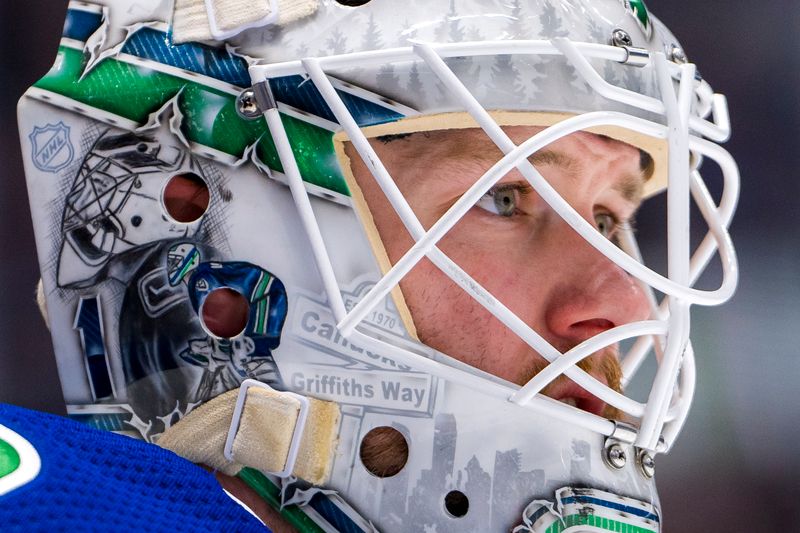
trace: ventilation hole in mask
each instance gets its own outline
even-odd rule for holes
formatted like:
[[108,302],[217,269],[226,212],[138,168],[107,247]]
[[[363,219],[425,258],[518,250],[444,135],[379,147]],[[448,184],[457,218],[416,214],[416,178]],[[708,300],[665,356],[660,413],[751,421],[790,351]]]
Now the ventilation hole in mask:
[[394,476],[401,471],[408,461],[409,448],[406,439],[397,429],[386,426],[381,426],[373,429],[364,436],[360,448],[360,456],[362,464],[372,474],[378,477],[383,478]]
[[163,198],[164,207],[168,215],[174,220],[181,223],[192,223],[200,219],[208,209],[210,197],[209,190],[205,182],[198,175],[191,173],[183,173],[174,176],[170,179],[164,191]]
[[227,287],[213,290],[206,298],[201,307],[200,314],[203,327],[213,336],[221,338],[234,338],[243,333],[247,325],[249,314],[249,301],[240,293]]
[[336,2],[342,5],[350,7],[356,7],[361,6],[366,4],[371,0],[336,0]]
[[446,511],[454,518],[462,518],[467,514],[469,507],[469,501],[467,497],[463,492],[456,490],[450,492],[445,496],[445,500],[444,502]]

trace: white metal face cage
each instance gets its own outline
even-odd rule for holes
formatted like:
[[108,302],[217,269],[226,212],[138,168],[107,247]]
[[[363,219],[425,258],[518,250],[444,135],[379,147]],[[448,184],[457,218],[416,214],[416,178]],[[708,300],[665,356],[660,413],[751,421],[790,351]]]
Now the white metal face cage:
[[[694,64],[670,62],[663,53],[599,44],[577,43],[562,37],[553,40],[495,41],[440,44],[416,43],[409,47],[355,53],[251,67],[250,72],[258,102],[265,115],[314,254],[339,331],[352,342],[379,349],[403,363],[448,380],[454,380],[531,409],[552,415],[609,437],[616,434],[618,423],[556,402],[544,401],[538,393],[562,373],[593,395],[639,421],[634,445],[647,450],[668,451],[683,426],[695,388],[695,362],[689,335],[689,308],[692,304],[718,305],[732,297],[738,278],[737,259],[728,231],[739,193],[739,174],[734,159],[717,144],[730,136],[726,100],[697,78]],[[583,239],[638,281],[647,290],[651,307],[651,319],[614,327],[562,353],[496,299],[438,248],[437,243],[484,194],[515,167],[536,191]],[[505,155],[488,171],[426,232],[332,84],[330,74],[332,70],[422,60]],[[322,235],[267,79],[299,74],[312,80],[416,243],[349,312],[346,308]],[[605,238],[561,197],[526,158],[565,135],[599,126],[613,126],[665,141],[668,145],[667,230],[668,272],[665,277],[643,264],[633,232],[623,230],[619,247]],[[521,387],[511,387],[440,363],[368,335],[358,329],[365,317],[424,256],[551,364]],[[573,116],[548,128],[516,146],[446,63],[446,58],[511,54],[563,57],[592,89],[609,101],[619,102],[657,118],[658,122],[615,111],[595,111]],[[622,359],[623,383],[629,383],[649,353],[654,353],[659,366],[646,403],[638,402],[609,388],[576,366],[579,361],[604,348],[629,339],[637,339]],[[589,60],[650,65],[655,69],[661,100],[607,83]],[[721,169],[724,185],[720,204],[714,202],[694,161],[712,159]],[[716,251],[721,258],[723,274],[721,285],[713,291],[693,287]],[[694,251],[690,250],[690,206],[693,199],[710,231]],[[700,113],[692,115],[693,100],[699,103]],[[659,302],[654,290],[666,296]]]

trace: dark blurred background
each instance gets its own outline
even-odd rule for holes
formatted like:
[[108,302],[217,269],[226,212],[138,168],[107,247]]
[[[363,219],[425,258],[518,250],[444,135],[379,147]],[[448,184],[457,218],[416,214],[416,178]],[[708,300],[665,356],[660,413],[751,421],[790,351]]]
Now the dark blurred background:
[[[726,147],[735,155],[742,173],[742,197],[732,231],[740,259],[741,279],[738,295],[723,308],[694,309],[693,339],[698,357],[699,384],[693,412],[671,455],[658,458],[657,469],[667,533],[698,532],[800,531],[800,509],[795,503],[800,474],[800,399],[800,351],[794,334],[800,322],[800,233],[796,217],[800,214],[800,145],[800,103],[800,1],[755,2],[751,0],[647,0],[648,7],[671,28],[714,89],[729,96],[734,136]],[[33,302],[38,269],[18,142],[15,106],[23,91],[48,70],[54,60],[67,1],[43,0],[0,0],[0,211],[0,401],[57,413],[64,411],[49,335]]]

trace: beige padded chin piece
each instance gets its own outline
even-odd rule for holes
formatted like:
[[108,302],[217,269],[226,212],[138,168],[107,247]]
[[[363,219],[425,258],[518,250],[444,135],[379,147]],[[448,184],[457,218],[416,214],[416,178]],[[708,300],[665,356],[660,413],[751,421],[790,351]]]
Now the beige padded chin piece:
[[[280,472],[284,468],[300,410],[300,401],[286,394],[259,388],[249,388],[247,394],[238,430],[233,443],[233,463],[224,457],[224,449],[239,391],[235,389],[217,397],[195,409],[161,435],[157,444],[193,462],[206,465],[229,475],[235,475],[245,466],[265,472]],[[337,440],[340,417],[339,407],[336,403],[309,398],[309,412],[292,475],[316,485],[324,484],[329,478]]]
[[[282,26],[315,13],[319,7],[319,0],[175,0],[175,4],[172,23],[173,43],[180,43],[195,41],[208,41],[217,38],[230,38],[247,29],[275,24]],[[212,28],[211,20],[216,22],[216,35]],[[277,14],[273,12],[273,5],[277,5]]]

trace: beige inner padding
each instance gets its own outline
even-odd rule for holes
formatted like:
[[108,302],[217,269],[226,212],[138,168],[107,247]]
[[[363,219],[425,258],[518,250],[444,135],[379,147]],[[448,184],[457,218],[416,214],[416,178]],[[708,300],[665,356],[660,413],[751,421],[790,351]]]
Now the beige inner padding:
[[[219,396],[198,407],[162,434],[157,444],[195,463],[203,464],[229,475],[235,475],[245,466],[268,472],[279,472],[284,468],[299,412],[300,401],[284,393],[254,387],[249,389],[233,446],[233,463],[224,458],[224,448],[239,392],[235,389]],[[315,485],[325,484],[330,476],[338,435],[340,412],[338,404],[308,397],[309,411],[296,462],[292,474]]]
[[[650,197],[666,188],[668,171],[668,145],[666,140],[645,135],[628,129],[615,126],[598,126],[584,131],[609,137],[636,147],[648,153],[653,159],[653,172],[644,185],[644,198]],[[352,201],[364,227],[369,241],[383,274],[389,271],[392,265],[374,222],[373,215],[355,178],[350,160],[345,151],[345,144],[350,140],[346,132],[340,131],[334,135],[333,142],[336,155],[351,194]],[[395,122],[362,128],[362,132],[369,139],[383,136],[442,130],[480,128],[478,124],[466,111],[405,118]],[[497,111],[489,111],[492,118],[501,126],[529,126],[548,127],[576,115],[565,113]],[[391,294],[406,329],[413,337],[418,339],[412,315],[398,285]]]

